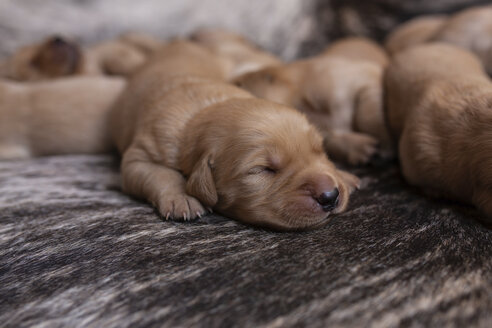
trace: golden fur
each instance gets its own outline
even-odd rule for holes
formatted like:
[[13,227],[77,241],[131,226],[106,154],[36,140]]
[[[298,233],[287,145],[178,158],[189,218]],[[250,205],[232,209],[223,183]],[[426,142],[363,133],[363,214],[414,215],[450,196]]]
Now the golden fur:
[[23,83],[8,81],[0,81],[0,159],[16,159],[47,155],[85,153],[99,153],[108,152],[113,148],[108,129],[108,119],[109,111],[113,102],[124,87],[126,81],[116,77],[88,76],[86,77],[72,77],[62,78],[50,81]]
[[[305,114],[324,136],[326,150],[333,158],[353,164],[367,163],[377,151],[377,144],[381,143],[386,151],[389,146],[389,140],[384,123],[382,104],[382,78],[384,66],[387,62],[384,51],[371,42],[361,39],[350,39],[337,42],[326,50],[322,55],[282,65],[269,67],[259,71],[246,74],[235,79],[234,83],[259,97],[294,107]],[[364,51],[368,51],[366,57]]]
[[426,45],[418,46],[399,53],[389,65],[386,75],[387,120],[392,133],[398,141],[399,154],[403,175],[410,184],[420,187],[429,194],[443,196],[456,200],[473,204],[482,210],[488,217],[492,219],[492,131],[492,85],[478,58],[471,53],[451,45],[432,43]]
[[48,38],[40,43],[23,47],[0,63],[0,77],[7,78],[18,81],[37,81],[72,75],[91,75],[100,74],[128,76],[146,61],[149,55],[161,46],[160,42],[148,36],[136,33],[123,34],[119,39],[104,42],[84,49],[74,42],[62,37],[56,36]]
[[[204,214],[207,208],[212,208],[223,214],[247,223],[282,229],[299,229],[315,227],[326,223],[328,214],[341,212],[346,208],[350,192],[359,184],[356,177],[336,169],[323,153],[321,137],[300,113],[287,107],[255,98],[245,91],[221,81],[226,71],[222,62],[206,49],[182,40],[166,46],[130,80],[130,84],[115,106],[112,115],[112,134],[122,157],[123,190],[127,193],[145,199],[153,204],[164,217],[190,219]],[[317,200],[320,194],[339,189],[339,197],[323,208]]]
[[447,42],[471,51],[479,57],[489,74],[492,74],[492,5],[482,6],[469,8],[448,17],[444,16],[425,16],[414,19],[396,29],[388,38],[386,44],[386,48],[390,53],[394,54],[400,51],[416,45],[428,42]]
[[383,67],[387,65],[389,60],[388,56],[383,48],[373,41],[369,39],[361,37],[347,37],[334,42],[322,53],[322,55],[337,56],[356,61],[368,61]]
[[392,56],[398,52],[422,43],[429,42],[439,29],[443,26],[447,19],[447,16],[443,15],[431,15],[427,16],[420,16],[402,24],[392,31],[387,38],[385,42],[385,48]]
[[228,68],[227,79],[228,81],[242,74],[249,72],[258,70],[268,66],[281,64],[282,61],[277,57],[267,52],[260,49],[242,36],[238,34],[222,29],[201,29],[192,34],[191,40],[207,48],[217,55],[224,59]]

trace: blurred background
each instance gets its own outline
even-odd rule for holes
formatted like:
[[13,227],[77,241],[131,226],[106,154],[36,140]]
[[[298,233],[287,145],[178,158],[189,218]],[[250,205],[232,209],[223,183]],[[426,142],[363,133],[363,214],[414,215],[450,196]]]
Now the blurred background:
[[55,33],[72,37],[84,43],[91,43],[116,36],[122,32],[133,31],[146,32],[163,39],[167,39],[177,36],[184,36],[199,27],[225,27],[244,34],[261,46],[287,59],[315,53],[333,39],[348,35],[365,35],[381,41],[389,31],[399,23],[421,14],[451,13],[473,5],[491,3],[491,1],[475,0],[376,0],[369,1],[358,0],[110,0],[0,0],[0,57],[10,53],[19,46],[33,42]]

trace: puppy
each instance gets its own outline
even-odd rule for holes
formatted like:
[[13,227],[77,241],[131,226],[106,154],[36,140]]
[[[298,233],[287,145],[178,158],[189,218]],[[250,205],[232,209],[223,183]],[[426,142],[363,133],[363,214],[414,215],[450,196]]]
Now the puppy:
[[361,37],[348,37],[335,42],[328,47],[321,55],[336,56],[356,61],[368,61],[382,67],[387,66],[389,60],[385,50],[376,43],[369,39]]
[[390,35],[386,43],[386,49],[393,54],[412,46],[427,42],[446,42],[454,45],[459,46],[472,52],[479,57],[486,69],[488,74],[492,75],[492,5],[475,7],[460,12],[447,18],[444,16],[434,16],[418,18],[403,25]]
[[447,42],[464,48],[472,52],[479,57],[488,73],[492,75],[492,5],[477,7],[465,10],[449,18],[431,39],[431,41]]
[[381,143],[385,156],[389,155],[390,140],[384,124],[384,118],[382,104],[382,78],[384,66],[387,61],[383,51],[371,51],[367,58],[362,60],[364,49],[377,47],[362,40],[340,41],[319,56],[261,70],[243,75],[234,80],[235,84],[251,92],[256,96],[294,107],[305,113],[312,123],[317,126],[324,138],[326,150],[331,157],[354,165],[367,163],[378,150],[376,144]]
[[445,23],[448,17],[444,15],[430,15],[428,16],[421,16],[413,19],[399,26],[386,38],[385,45],[386,50],[392,55],[396,54],[398,52],[417,45],[428,42],[432,39],[437,32]]
[[260,49],[240,35],[221,29],[201,29],[192,34],[190,39],[207,48],[224,59],[228,67],[227,80],[230,80],[242,74],[249,72],[258,70],[268,66],[277,65],[283,63],[279,58],[271,54]]
[[63,154],[92,153],[101,153],[108,152],[113,149],[108,126],[108,118],[110,107],[125,85],[125,81],[121,78],[114,78],[98,76],[89,76],[85,77],[70,77],[49,81],[22,83],[7,81],[0,81],[0,159],[21,159],[37,156]]
[[0,76],[19,81],[36,81],[74,75],[117,75],[128,76],[146,61],[148,56],[159,46],[157,41],[138,34],[127,34],[118,39],[101,43],[91,47],[83,49],[75,43],[59,36],[51,37],[41,43],[24,47],[20,49],[9,58],[0,63]]
[[346,208],[350,193],[359,183],[355,176],[336,169],[323,152],[321,137],[300,113],[287,107],[255,98],[245,91],[220,81],[226,71],[221,60],[206,49],[185,41],[171,43],[165,47],[133,77],[112,111],[112,134],[122,157],[122,175],[123,191],[151,202],[163,217],[188,220],[203,215],[207,208],[212,208],[227,216],[251,224],[286,230],[311,228],[326,224],[329,213],[339,213]]
[[467,51],[448,44],[430,43],[426,45],[417,46],[397,54],[387,69],[385,81],[387,118],[392,133],[398,141],[400,160],[403,175],[410,184],[420,187],[429,194],[470,203],[482,210],[488,217],[492,219],[492,136],[490,129],[492,122],[492,84],[477,57]]

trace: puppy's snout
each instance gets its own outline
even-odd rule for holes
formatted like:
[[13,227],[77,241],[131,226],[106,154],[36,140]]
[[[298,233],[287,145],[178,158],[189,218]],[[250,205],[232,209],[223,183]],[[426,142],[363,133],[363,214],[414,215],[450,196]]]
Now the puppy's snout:
[[59,36],[56,36],[51,39],[51,44],[54,46],[64,46],[68,45],[68,41],[67,43],[63,38]]
[[332,190],[322,192],[319,196],[315,198],[317,202],[321,205],[324,211],[328,211],[332,210],[337,206],[339,197],[339,191],[337,187]]

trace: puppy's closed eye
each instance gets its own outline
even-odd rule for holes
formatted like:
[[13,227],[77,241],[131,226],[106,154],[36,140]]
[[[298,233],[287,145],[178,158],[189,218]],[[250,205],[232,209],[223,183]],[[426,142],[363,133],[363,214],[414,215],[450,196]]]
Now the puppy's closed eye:
[[249,175],[264,174],[269,174],[273,175],[277,173],[278,171],[278,169],[270,166],[262,165],[257,165],[250,169],[248,172]]

